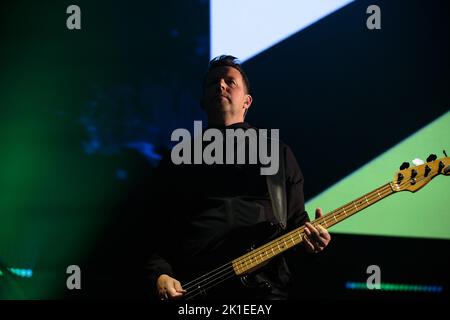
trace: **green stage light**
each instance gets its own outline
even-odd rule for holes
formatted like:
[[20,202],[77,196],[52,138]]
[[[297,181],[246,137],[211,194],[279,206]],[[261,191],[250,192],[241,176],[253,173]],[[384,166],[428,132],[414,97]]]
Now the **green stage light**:
[[369,289],[366,283],[362,282],[353,282],[349,281],[345,283],[345,288],[351,290],[368,290],[389,291],[393,291],[416,292],[420,292],[441,293],[443,290],[443,286],[439,285],[424,285],[412,284],[390,283],[380,283],[380,289]]

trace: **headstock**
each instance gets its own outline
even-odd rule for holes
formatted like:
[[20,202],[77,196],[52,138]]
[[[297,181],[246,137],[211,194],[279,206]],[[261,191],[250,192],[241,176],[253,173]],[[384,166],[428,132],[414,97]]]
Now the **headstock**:
[[446,157],[437,159],[436,155],[432,154],[427,158],[427,162],[416,166],[409,166],[409,164],[404,162],[397,173],[395,174],[392,182],[392,186],[395,192],[407,190],[413,192],[417,191],[423,187],[436,176],[440,174],[446,175],[450,175],[450,157]]

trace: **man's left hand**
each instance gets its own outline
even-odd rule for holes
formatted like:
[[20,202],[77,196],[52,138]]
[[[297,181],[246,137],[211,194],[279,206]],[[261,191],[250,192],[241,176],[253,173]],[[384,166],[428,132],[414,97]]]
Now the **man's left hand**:
[[[329,243],[331,239],[331,235],[329,234],[328,230],[320,225],[314,227],[311,223],[307,222],[305,225],[305,231],[304,244],[307,252],[314,253],[321,252]],[[315,219],[322,217],[323,213],[321,208],[317,208],[315,212]]]

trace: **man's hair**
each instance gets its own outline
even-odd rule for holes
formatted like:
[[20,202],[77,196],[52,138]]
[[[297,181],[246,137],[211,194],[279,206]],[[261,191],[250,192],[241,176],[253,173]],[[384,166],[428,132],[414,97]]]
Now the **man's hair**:
[[240,62],[236,57],[229,55],[221,55],[212,59],[209,64],[208,67],[207,71],[204,78],[204,84],[205,84],[208,74],[214,69],[220,67],[226,66],[234,68],[239,71],[242,77],[248,94],[250,94],[250,84],[248,78],[246,74],[242,68]]

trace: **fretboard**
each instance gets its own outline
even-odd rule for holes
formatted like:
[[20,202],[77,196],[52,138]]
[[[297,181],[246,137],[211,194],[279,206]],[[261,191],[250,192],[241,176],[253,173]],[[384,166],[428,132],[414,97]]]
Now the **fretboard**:
[[[247,273],[256,269],[269,260],[289,249],[301,243],[305,234],[305,227],[301,226],[278,238],[271,241],[264,245],[259,247],[252,251],[232,261],[232,266],[236,275],[242,275]],[[386,197],[394,193],[390,182],[352,201],[341,207],[336,209],[313,221],[312,225],[316,226],[320,225],[327,229],[351,216],[373,204]]]

